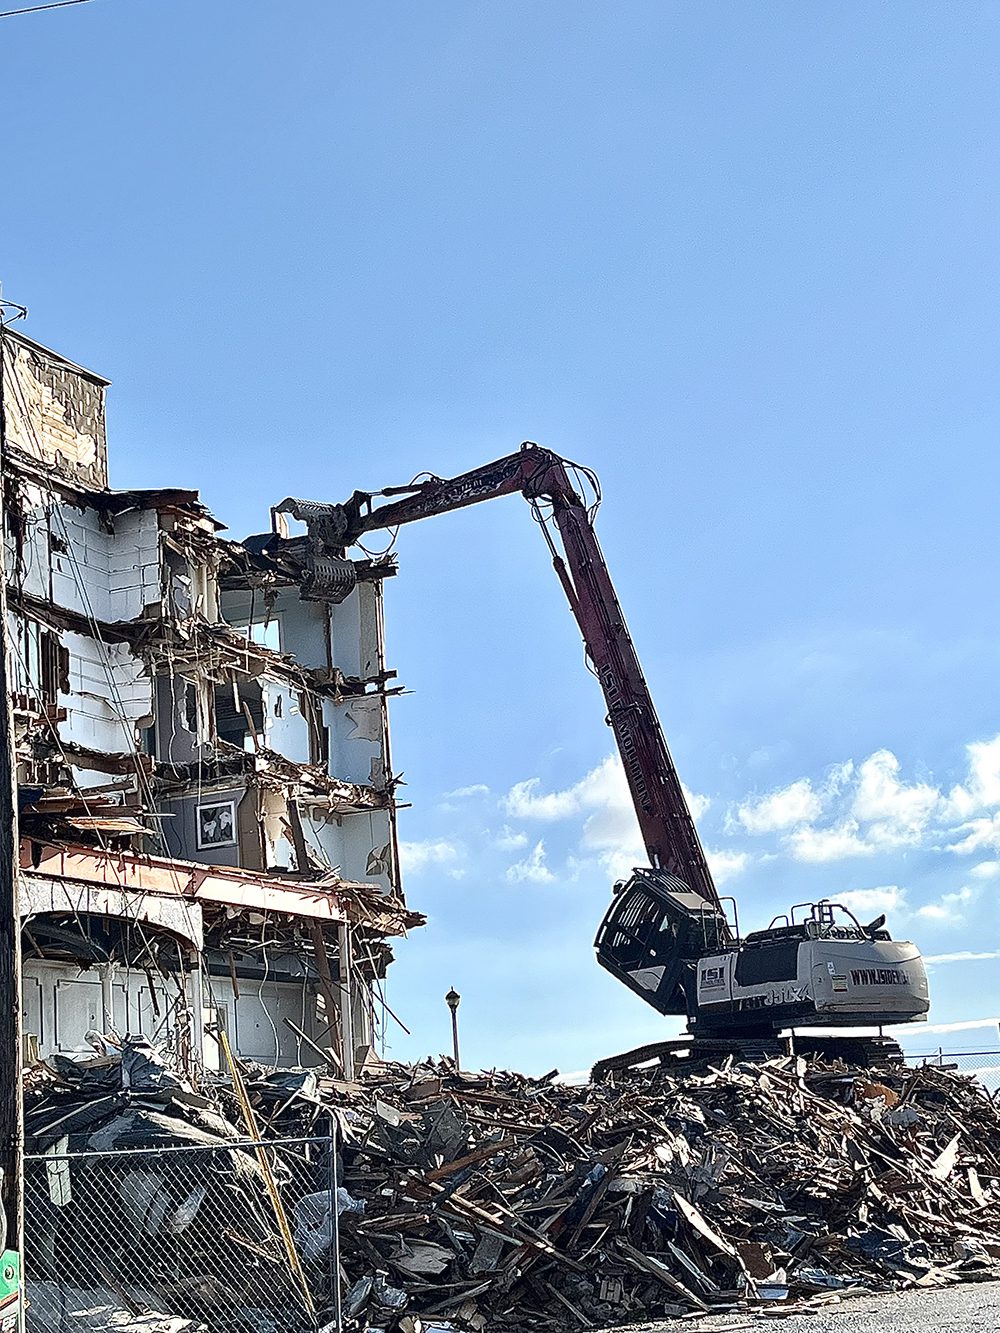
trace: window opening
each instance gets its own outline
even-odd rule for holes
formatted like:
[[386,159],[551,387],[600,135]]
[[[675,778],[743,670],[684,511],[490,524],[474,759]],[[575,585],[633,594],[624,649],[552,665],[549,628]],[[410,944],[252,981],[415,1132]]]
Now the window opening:
[[248,679],[238,682],[234,680],[215,687],[215,721],[217,737],[239,748],[251,751],[264,743],[264,716],[262,690],[258,682]]
[[198,688],[196,682],[184,681],[184,701],[185,721],[186,729],[198,738],[199,735]]
[[247,635],[251,642],[277,652],[281,650],[281,638],[279,622],[277,618],[272,618],[266,621],[255,622],[248,626]]

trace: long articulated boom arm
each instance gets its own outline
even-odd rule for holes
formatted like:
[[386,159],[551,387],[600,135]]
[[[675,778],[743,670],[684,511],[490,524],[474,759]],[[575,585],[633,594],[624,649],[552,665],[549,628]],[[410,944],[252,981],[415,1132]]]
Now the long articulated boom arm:
[[[651,866],[673,873],[705,901],[718,905],[719,898],[585,502],[574,489],[564,459],[534,444],[524,444],[520,451],[449,480],[436,478],[375,493],[357,492],[343,508],[345,547],[372,530],[390,528],[519,491],[532,503],[548,502],[564,548],[565,559],[553,549],[553,563],[582,634],[587,651],[602,689]],[[374,507],[374,498],[402,497]]]

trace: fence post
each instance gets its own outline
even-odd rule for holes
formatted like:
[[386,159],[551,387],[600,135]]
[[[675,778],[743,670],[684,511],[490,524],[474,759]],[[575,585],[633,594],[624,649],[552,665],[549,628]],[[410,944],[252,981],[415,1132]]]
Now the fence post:
[[331,1224],[331,1242],[329,1250],[329,1277],[333,1303],[334,1327],[337,1333],[342,1333],[342,1319],[340,1269],[340,1244],[337,1154],[338,1145],[337,1136],[338,1123],[335,1116],[331,1110],[329,1117],[328,1172]]

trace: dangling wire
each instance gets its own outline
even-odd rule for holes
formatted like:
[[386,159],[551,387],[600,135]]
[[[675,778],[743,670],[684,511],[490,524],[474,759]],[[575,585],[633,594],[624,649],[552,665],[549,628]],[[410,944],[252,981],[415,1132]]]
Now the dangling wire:
[[381,551],[377,552],[372,551],[359,539],[355,540],[354,545],[358,547],[365,555],[374,560],[382,559],[391,554],[395,547],[399,532],[399,525],[388,530],[390,533],[390,539],[387,546]]
[[[562,460],[572,475],[579,489],[586,508],[589,520],[593,523],[602,502],[602,489],[597,474],[590,468],[573,462],[569,460]],[[593,498],[589,505],[585,504],[588,486],[592,494]]]
[[[361,540],[357,540],[353,543],[371,559],[381,559],[391,554],[395,547],[398,537],[400,525],[398,524],[388,529],[390,536],[389,544],[380,552],[372,552]],[[416,473],[407,486],[414,489],[425,482],[441,482],[443,479],[428,471]],[[377,494],[385,494],[381,492]]]

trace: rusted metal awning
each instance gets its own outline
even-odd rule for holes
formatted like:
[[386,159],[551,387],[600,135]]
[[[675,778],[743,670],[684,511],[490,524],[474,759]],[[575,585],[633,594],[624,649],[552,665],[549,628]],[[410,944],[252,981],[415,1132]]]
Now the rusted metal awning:
[[348,915],[337,891],[342,886],[354,899],[359,891],[377,892],[374,886],[344,881],[332,884],[328,875],[321,884],[289,881],[239,869],[80,846],[46,844],[25,840],[21,848],[21,868],[27,875],[65,880],[78,884],[107,886],[118,890],[178,897],[261,911],[274,911],[329,922],[347,921]]

